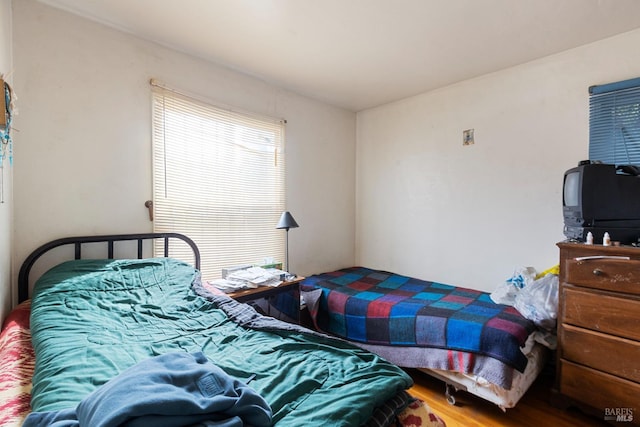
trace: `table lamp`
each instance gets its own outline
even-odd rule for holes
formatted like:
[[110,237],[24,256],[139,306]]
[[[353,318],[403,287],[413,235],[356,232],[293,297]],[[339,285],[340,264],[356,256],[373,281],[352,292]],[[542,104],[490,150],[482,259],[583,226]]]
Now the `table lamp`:
[[290,228],[295,228],[300,227],[288,210],[282,213],[282,214],[278,223],[276,227],[278,229],[285,229],[287,233],[286,236],[286,254],[285,271],[289,272],[289,267],[288,244],[288,233]]

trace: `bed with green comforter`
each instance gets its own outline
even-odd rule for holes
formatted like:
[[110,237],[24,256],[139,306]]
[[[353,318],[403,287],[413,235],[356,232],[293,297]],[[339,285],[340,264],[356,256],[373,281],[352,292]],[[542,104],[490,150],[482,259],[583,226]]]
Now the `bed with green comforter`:
[[209,361],[234,378],[247,384],[265,400],[271,409],[273,426],[364,426],[378,407],[411,386],[411,379],[401,369],[366,351],[340,340],[313,333],[298,327],[261,316],[248,306],[224,297],[207,296],[200,285],[198,271],[186,263],[170,258],[152,258],[139,260],[78,260],[65,262],[48,271],[36,283],[32,298],[31,321],[32,340],[36,356],[36,369],[33,377],[32,408],[34,412],[58,411],[73,408],[87,396],[124,371],[152,357],[174,352],[203,353]]

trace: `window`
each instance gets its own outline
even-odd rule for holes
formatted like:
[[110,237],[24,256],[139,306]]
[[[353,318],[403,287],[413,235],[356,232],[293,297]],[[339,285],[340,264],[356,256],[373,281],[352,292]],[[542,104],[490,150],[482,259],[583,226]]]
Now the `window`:
[[188,235],[199,245],[202,258],[202,277],[209,280],[221,277],[221,268],[245,264],[261,264],[267,256],[279,261],[284,261],[284,232],[275,228],[281,214],[285,209],[285,185],[284,124],[282,120],[258,117],[217,107],[156,85],[152,81],[153,135],[153,176],[154,232],[178,232]]
[[629,164],[640,166],[640,78],[597,86],[590,87],[590,126],[589,159],[593,161],[598,160],[608,164],[625,165]]

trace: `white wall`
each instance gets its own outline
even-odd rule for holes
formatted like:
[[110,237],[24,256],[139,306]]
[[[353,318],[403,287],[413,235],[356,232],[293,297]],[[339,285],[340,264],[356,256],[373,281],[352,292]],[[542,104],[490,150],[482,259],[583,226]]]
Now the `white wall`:
[[[557,263],[558,253],[555,243],[564,239],[561,194],[562,172],[588,157],[588,86],[640,76],[640,57],[634,53],[640,44],[640,30],[633,32],[377,108],[358,113],[357,138],[356,260],[358,264],[385,269],[426,279],[484,290],[492,290],[519,266],[533,266],[541,271]],[[475,145],[462,147],[462,132],[471,128],[475,129]]]
[[17,267],[31,250],[43,242],[67,235],[142,232],[152,229],[144,202],[151,197],[151,128],[149,79],[153,77],[175,88],[248,111],[287,119],[287,185],[288,207],[301,227],[290,232],[290,259],[293,270],[303,275],[354,263],[355,249],[355,114],[308,99],[222,67],[159,46],[30,0],[13,2],[15,83],[19,98],[20,113],[16,120],[16,154],[14,183],[15,205],[15,260]]
[[[11,306],[11,252],[12,230],[11,224],[12,210],[12,169],[9,165],[8,160],[4,160],[4,170],[0,169],[0,184],[4,193],[3,201],[0,205],[0,320],[4,318]],[[8,82],[12,84],[11,74],[12,68],[12,32],[11,0],[0,0],[0,75],[4,75]],[[0,88],[0,96],[4,96],[4,88]]]
[[[289,207],[301,227],[290,232],[291,263],[296,273],[309,274],[355,263],[489,291],[521,264],[543,269],[557,263],[556,241],[563,240],[560,185],[563,171],[588,156],[588,85],[640,76],[640,57],[624,53],[637,50],[640,31],[631,33],[367,111],[356,115],[297,95],[252,78],[136,38],[30,0],[13,2],[14,84],[19,97],[14,172],[14,271],[31,249],[48,240],[66,235],[147,231],[151,229],[143,203],[151,194],[149,78],[155,77],[171,86],[243,109],[287,119]],[[475,128],[476,145],[462,147],[462,130]],[[0,261],[7,258],[0,248]]]

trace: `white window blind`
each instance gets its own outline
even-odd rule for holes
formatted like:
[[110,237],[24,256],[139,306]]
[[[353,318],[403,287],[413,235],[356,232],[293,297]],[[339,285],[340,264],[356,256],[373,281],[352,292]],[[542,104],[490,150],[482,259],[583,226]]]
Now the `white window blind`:
[[[220,108],[164,88],[152,84],[153,112],[153,174],[154,232],[180,232],[190,237],[198,244],[202,258],[202,279],[220,278],[222,268],[245,264],[261,264],[265,258],[271,257],[280,262],[284,260],[285,233],[275,228],[281,214],[285,209],[284,124],[282,120],[257,117]],[[188,255],[169,253],[177,257]]]

